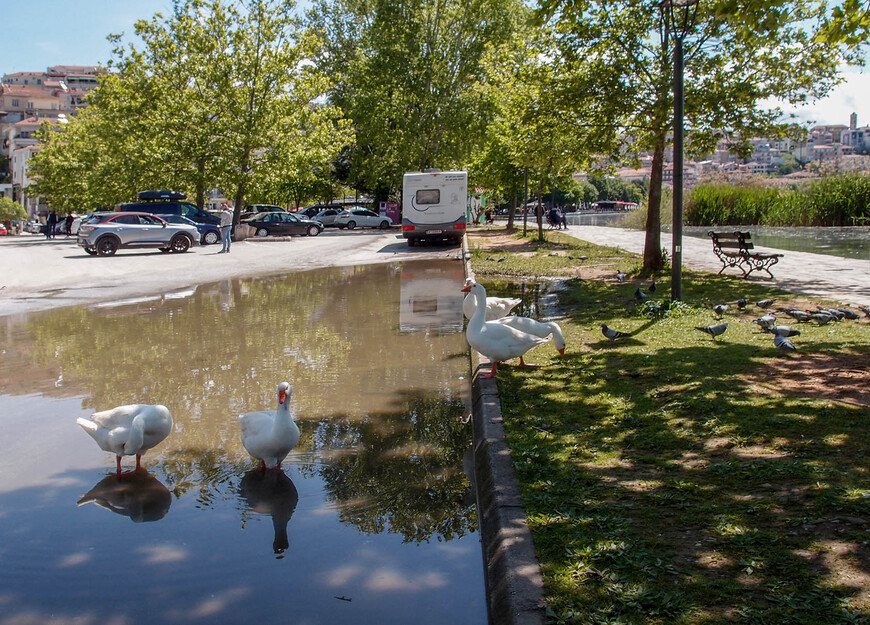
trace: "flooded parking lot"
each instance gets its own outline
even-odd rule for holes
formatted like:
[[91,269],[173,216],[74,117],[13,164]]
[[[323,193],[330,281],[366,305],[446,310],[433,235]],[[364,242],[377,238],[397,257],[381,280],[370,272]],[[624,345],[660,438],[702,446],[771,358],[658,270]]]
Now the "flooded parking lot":
[[[231,280],[147,298],[90,307],[72,307],[0,319],[0,476],[0,623],[246,623],[278,620],[285,623],[486,623],[485,591],[473,496],[465,470],[472,433],[462,418],[468,407],[468,348],[461,330],[462,264],[456,260],[334,268],[268,278]],[[171,409],[175,424],[170,437],[142,458],[146,471],[115,477],[113,456],[100,450],[74,421],[95,411],[130,403],[163,403]],[[240,443],[238,413],[274,408],[277,384],[284,379],[294,386],[290,409],[301,429],[301,441],[285,460],[283,473],[261,473]],[[125,456],[124,469],[132,469],[135,460]]]

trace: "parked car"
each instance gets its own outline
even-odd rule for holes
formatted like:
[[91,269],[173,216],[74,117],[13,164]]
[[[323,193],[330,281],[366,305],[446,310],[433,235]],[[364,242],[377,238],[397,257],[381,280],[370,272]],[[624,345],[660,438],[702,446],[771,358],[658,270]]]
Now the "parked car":
[[42,234],[42,224],[38,221],[29,221],[25,223],[23,230],[28,233],[35,234]]
[[200,238],[200,244],[205,245],[217,244],[221,239],[220,227],[218,225],[195,222],[181,215],[165,214],[156,215],[171,224],[186,224],[194,226],[198,231]]
[[8,233],[7,229],[4,224],[0,223],[0,236],[6,236]]
[[322,211],[329,209],[335,209],[339,212],[344,211],[344,206],[337,204],[315,204],[293,212],[299,216],[304,216],[310,219]]
[[199,241],[199,232],[195,226],[187,224],[171,224],[150,213],[130,212],[98,212],[87,218],[78,231],[77,242],[89,255],[111,256],[119,249],[130,248],[158,248],[162,252],[184,253]]
[[365,227],[387,229],[392,225],[392,220],[389,218],[362,207],[351,207],[337,215],[334,222],[339,229],[353,229],[357,227]]
[[255,236],[262,237],[273,235],[291,235],[316,236],[322,232],[325,227],[322,223],[301,217],[294,213],[282,212],[267,212],[257,214],[241,222],[255,229]]
[[335,219],[343,210],[339,208],[329,208],[320,211],[310,219],[321,222],[325,227],[335,226]]
[[162,190],[144,191],[138,193],[138,202],[120,204],[116,207],[116,211],[127,212],[141,212],[153,214],[170,214],[181,215],[196,223],[205,223],[219,226],[220,218],[202,209],[191,203],[183,201],[186,197],[184,193]]
[[244,220],[256,214],[266,212],[290,212],[280,206],[265,204],[255,204],[251,205],[246,205],[240,216],[240,220]]

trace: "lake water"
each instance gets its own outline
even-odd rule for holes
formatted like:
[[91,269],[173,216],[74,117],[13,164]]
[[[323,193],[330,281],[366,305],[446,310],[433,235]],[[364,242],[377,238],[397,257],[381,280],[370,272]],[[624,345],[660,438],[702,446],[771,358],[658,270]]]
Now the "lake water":
[[[0,547],[0,623],[102,623],[122,625],[178,623],[485,623],[487,619],[481,550],[470,483],[466,473],[472,431],[462,418],[468,408],[469,351],[461,330],[462,264],[451,261],[338,268],[259,279],[233,280],[130,302],[0,318]],[[144,471],[115,477],[113,455],[102,451],[75,423],[77,417],[126,403],[164,403],[174,414],[174,431],[143,458]],[[303,435],[279,472],[261,473],[240,443],[237,414],[275,407],[277,384],[284,379],[294,385],[291,408]],[[136,460],[124,457],[124,469],[131,469]]]
[[[708,226],[684,226],[683,231],[685,236],[708,239],[707,233],[712,229],[723,231],[733,231],[738,230],[751,232],[754,245],[792,251],[815,253],[855,259],[870,260],[870,226],[840,227],[780,227],[751,225],[753,226],[724,226],[715,228]],[[620,227],[626,213],[568,213],[568,223],[574,225]],[[663,232],[671,232],[671,224],[663,224],[662,228]]]

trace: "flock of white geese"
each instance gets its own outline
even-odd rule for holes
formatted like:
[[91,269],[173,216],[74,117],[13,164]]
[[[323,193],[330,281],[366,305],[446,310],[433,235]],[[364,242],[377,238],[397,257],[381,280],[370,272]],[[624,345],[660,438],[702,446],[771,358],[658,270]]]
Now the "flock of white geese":
[[[466,331],[468,344],[492,362],[491,371],[479,377],[492,377],[497,373],[497,363],[519,357],[521,366],[525,364],[523,357],[531,348],[552,340],[560,355],[564,355],[565,341],[560,328],[555,322],[541,322],[527,317],[508,315],[521,300],[508,298],[488,298],[484,287],[469,278],[462,291],[468,293],[463,303],[463,312],[469,320]],[[116,473],[122,474],[121,461],[123,456],[136,456],[136,470],[141,469],[141,456],[169,437],[173,424],[172,414],[164,405],[131,404],[95,413],[88,418],[78,418],[77,422],[94,440],[101,449],[116,455]],[[300,431],[289,410],[292,388],[288,382],[281,382],[277,389],[277,409],[245,413],[238,418],[243,446],[251,456],[259,460],[263,469],[280,469],[282,462],[300,440]]]

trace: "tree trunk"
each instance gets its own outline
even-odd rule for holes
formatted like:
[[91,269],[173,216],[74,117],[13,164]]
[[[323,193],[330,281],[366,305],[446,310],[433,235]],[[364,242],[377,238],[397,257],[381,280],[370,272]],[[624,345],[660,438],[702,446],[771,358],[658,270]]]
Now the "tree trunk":
[[653,155],[650,178],[646,224],[645,246],[643,256],[643,270],[650,272],[659,271],[663,268],[661,241],[661,218],[662,180],[665,140],[665,136],[660,136],[657,140]]
[[507,228],[508,233],[514,231],[514,215],[517,205],[517,194],[516,190],[513,191],[509,210]]
[[543,212],[542,201],[543,175],[539,182],[538,193],[538,200],[536,208],[536,214],[538,230],[538,237],[539,241],[544,241],[543,224],[543,218],[542,220]]
[[197,163],[197,170],[198,174],[197,178],[195,191],[196,195],[196,204],[198,208],[202,210],[205,204],[205,158],[200,158]]

